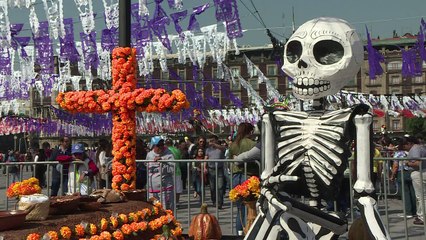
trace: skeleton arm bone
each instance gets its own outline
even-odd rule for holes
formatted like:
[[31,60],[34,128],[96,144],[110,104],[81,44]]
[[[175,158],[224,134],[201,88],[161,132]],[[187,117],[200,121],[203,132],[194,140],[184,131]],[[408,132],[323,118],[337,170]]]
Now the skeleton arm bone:
[[367,227],[368,227],[369,233],[373,238],[374,239],[380,240],[385,239],[390,239],[389,233],[387,231],[380,218],[377,217],[381,215],[377,212],[377,206],[376,202],[372,197],[368,196],[365,196],[358,199],[358,206],[360,210]]
[[262,119],[262,149],[263,149],[261,157],[264,169],[261,175],[261,180],[266,179],[273,173],[273,169],[275,165],[274,148],[275,138],[274,140],[274,135],[269,115],[265,114]]
[[354,121],[356,129],[356,136],[357,170],[357,180],[354,186],[354,190],[359,193],[365,192],[367,193],[371,193],[374,191],[374,187],[371,181],[370,176],[370,159],[371,154],[370,149],[370,126],[372,122],[372,116],[369,114],[365,114],[363,115],[358,115],[354,117]]

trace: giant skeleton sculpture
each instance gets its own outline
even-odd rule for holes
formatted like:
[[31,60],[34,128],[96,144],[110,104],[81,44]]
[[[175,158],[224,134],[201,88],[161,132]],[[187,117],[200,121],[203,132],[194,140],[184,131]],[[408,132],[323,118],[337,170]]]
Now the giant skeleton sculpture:
[[[373,145],[372,140],[372,117],[366,104],[334,111],[316,110],[301,112],[271,109],[262,118],[262,158],[264,170],[261,176],[262,182],[261,195],[258,203],[259,213],[245,239],[278,239],[282,238],[297,239],[331,239],[347,232],[347,222],[336,215],[325,213],[318,209],[319,201],[335,199],[345,170],[348,166],[348,159],[351,155],[350,149],[352,141],[355,140],[355,148],[357,178],[354,188],[358,198],[358,204],[364,223],[372,239],[386,239],[390,238],[379,216],[374,197],[374,187],[370,179]],[[349,80],[354,79],[363,61],[363,46],[356,32],[345,20],[323,17],[308,21],[299,27],[289,39],[285,47],[283,71],[293,79],[293,93],[296,97],[304,100],[313,99],[320,99],[328,95],[337,93]],[[295,195],[309,197],[309,206],[291,197]]]

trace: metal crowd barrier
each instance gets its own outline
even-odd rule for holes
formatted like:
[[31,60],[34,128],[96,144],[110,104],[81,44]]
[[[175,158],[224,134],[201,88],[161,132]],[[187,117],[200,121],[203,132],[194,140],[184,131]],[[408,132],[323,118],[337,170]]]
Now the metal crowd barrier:
[[[186,203],[187,213],[183,215],[184,211],[178,211],[175,203],[173,209],[177,219],[188,223],[182,227],[187,230],[191,221],[191,217],[194,216],[194,212],[191,213],[191,206],[190,201],[193,191],[191,188],[192,178],[191,169],[192,163],[201,163],[203,169],[205,164],[210,163],[215,163],[215,174],[217,177],[219,169],[218,163],[223,162],[232,171],[233,165],[237,163],[244,163],[244,174],[247,179],[247,163],[231,159],[203,160],[186,159],[184,160],[172,160],[166,161],[162,160],[158,161],[160,164],[169,163],[175,163],[175,169],[173,179],[174,191],[174,198],[176,201],[176,165],[182,163],[186,164],[187,175],[186,189],[181,195],[185,194],[188,200]],[[373,160],[378,161],[383,167],[380,174],[381,184],[376,189],[377,193],[379,210],[382,212],[381,215],[387,229],[390,230],[395,224],[390,224],[389,199],[397,197],[398,192],[394,193],[389,187],[391,183],[389,176],[389,168],[391,161],[408,161],[414,159],[404,158],[378,158]],[[23,169],[25,165],[47,165],[46,177],[47,189],[47,195],[50,195],[51,175],[52,168],[56,166],[60,162],[35,162],[0,163],[1,170],[6,167],[6,181],[0,181],[0,189],[6,190],[10,183],[10,178],[9,168],[14,165],[18,166],[19,180],[23,180]],[[350,187],[349,194],[350,195],[349,202],[350,216],[347,222],[352,223],[355,217],[353,209],[356,209],[356,201],[352,187],[355,181],[352,177],[352,164],[349,163],[349,183]],[[219,211],[218,206],[219,187],[216,187],[216,206],[214,213],[220,222],[226,220],[223,211]],[[396,209],[405,215],[407,215],[404,205],[406,200],[404,194],[404,183],[398,189],[401,194],[402,202],[401,209]],[[230,221],[232,230],[232,234],[236,234],[234,225],[236,216],[234,216],[235,203],[230,203],[231,212]],[[203,177],[201,180],[201,202],[206,202],[206,188]],[[420,197],[422,209],[425,209],[425,193],[424,184],[421,184],[422,195]],[[408,227],[407,218],[405,217],[403,222],[405,231],[405,239],[410,238]],[[151,160],[136,160],[136,162],[145,164],[155,162]],[[9,209],[9,203],[6,198],[6,194],[0,194],[6,199],[4,208]],[[231,190],[233,183],[232,172],[229,178],[229,184]],[[107,175],[106,183],[107,188],[110,188],[111,180]],[[59,193],[62,192],[63,183],[62,172],[61,174],[61,188]],[[147,174],[147,184],[145,188],[149,190],[148,171]],[[426,224],[423,227],[424,236],[426,240]],[[420,179],[422,183],[424,182],[423,175],[420,173]],[[404,179],[404,174],[408,174],[401,171],[401,178]],[[71,164],[84,164],[84,162],[75,162]],[[426,219],[426,214],[423,210],[423,219]],[[216,186],[218,186],[218,178],[215,178]],[[300,198],[301,201],[306,201],[308,199]],[[2,186],[1,182],[5,182],[5,186]],[[261,164],[256,162],[260,169]],[[425,158],[415,160],[426,160]],[[77,181],[76,176],[73,181]],[[401,183],[401,179],[396,181]],[[160,191],[160,195],[164,194]],[[112,164],[109,161],[108,165]],[[78,191],[75,186],[75,191]],[[228,200],[224,198],[225,202]]]
[[[64,182],[64,172],[62,166],[64,164],[57,161],[45,161],[41,162],[14,162],[0,163],[0,174],[2,174],[4,168],[5,172],[6,179],[0,182],[0,191],[4,190],[3,194],[0,194],[0,202],[2,199],[5,203],[5,209],[8,210],[9,208],[9,201],[6,195],[6,191],[12,182],[10,178],[15,174],[10,172],[11,167],[15,166],[18,168],[17,173],[18,177],[16,181],[21,181],[27,178],[35,176],[35,172],[36,166],[46,166],[45,179],[46,177],[46,188],[44,191],[42,188],[42,192],[49,196],[51,195],[52,174],[53,168],[59,169],[60,179],[60,185],[58,193],[59,196],[68,193],[64,193],[64,184],[69,184]],[[81,165],[85,166],[86,169],[88,169],[88,163],[81,161],[74,161],[67,164],[74,165],[75,170],[77,166]],[[32,166],[31,175],[24,178],[24,167],[29,165]],[[78,180],[76,174],[74,174],[73,185],[74,187],[73,192],[77,192],[77,184],[76,184]],[[91,185],[93,185],[89,177],[88,186],[89,184],[88,193],[92,191]],[[1,182],[6,183],[2,186]]]
[[[232,171],[234,164],[239,163],[244,165],[244,170],[243,174],[245,179],[247,179],[247,162],[239,160],[231,159],[181,159],[179,160],[161,160],[157,161],[149,160],[136,160],[136,163],[142,163],[147,164],[156,162],[160,163],[160,169],[162,168],[162,163],[175,163],[174,170],[173,182],[174,188],[173,195],[174,193],[174,200],[176,200],[176,164],[182,163],[186,163],[187,173],[187,183],[182,183],[186,185],[186,194],[188,199],[187,206],[187,217],[186,221],[188,225],[185,229],[189,229],[189,225],[191,221],[191,205],[190,203],[192,179],[191,175],[191,169],[192,163],[201,163],[204,170],[205,164],[210,163],[215,163],[215,169],[214,169],[216,178],[215,179],[216,193],[215,209],[214,213],[220,223],[221,218],[219,208],[219,197],[218,178],[217,178],[219,169],[217,164],[220,163],[229,164],[228,168],[231,172],[230,171],[229,184],[230,188],[228,191],[232,188],[233,184]],[[201,199],[201,203],[205,203],[206,190],[203,177],[201,177],[201,196],[199,196]],[[146,187],[147,191],[147,200],[149,196],[149,175],[147,171],[147,183]],[[172,209],[175,214],[176,218],[179,219],[176,204],[174,204]],[[261,173],[261,169],[260,162],[255,161],[255,162],[259,168],[259,177]],[[231,213],[235,212],[234,211],[235,204],[231,201]],[[107,188],[109,188],[111,183],[107,176],[106,183]],[[234,226],[234,218],[235,217],[231,216],[231,225]],[[111,162],[107,163],[107,169],[113,163]],[[164,198],[162,197],[163,192],[161,190],[160,195],[160,199]],[[233,228],[231,233],[236,234],[234,228]],[[162,182],[160,184],[160,189],[163,189]],[[162,172],[160,171],[160,178],[162,178]],[[224,203],[226,200],[224,195],[224,197]],[[226,186],[224,186],[225,190],[226,193]]]

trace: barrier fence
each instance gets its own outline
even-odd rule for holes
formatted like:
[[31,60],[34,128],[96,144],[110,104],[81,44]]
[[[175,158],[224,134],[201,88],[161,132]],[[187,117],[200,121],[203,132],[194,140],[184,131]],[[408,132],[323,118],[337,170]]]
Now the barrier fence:
[[[192,217],[198,213],[199,204],[191,204],[191,197],[195,190],[191,187],[193,178],[191,171],[193,168],[194,163],[200,163],[203,170],[208,163],[215,166],[212,170],[215,174],[214,182],[216,187],[221,179],[216,176],[224,176],[226,182],[225,191],[221,193],[218,187],[215,190],[215,209],[213,213],[218,219],[222,229],[228,229],[228,234],[234,235],[238,235],[235,229],[237,214],[237,205],[229,200],[224,192],[228,192],[234,185],[234,181],[232,177],[232,169],[235,164],[244,164],[244,170],[243,175],[245,180],[247,177],[247,163],[231,159],[205,160],[198,160],[191,159],[187,160],[182,160],[156,161],[160,164],[159,169],[162,169],[163,164],[172,164],[173,170],[173,199],[176,199],[176,169],[178,165],[186,167],[186,188],[180,197],[187,202],[179,205],[173,204],[172,208],[177,219],[183,223],[184,229],[188,230]],[[401,178],[392,182],[389,176],[390,167],[395,160],[400,162],[414,160],[407,158],[378,158],[374,159],[382,168],[379,178],[375,185],[380,213],[387,229],[392,234],[396,228],[404,229],[404,234],[405,240],[412,236],[412,232],[409,227],[412,226],[404,206],[406,201],[404,193],[405,187],[401,181],[406,174],[411,174],[408,171],[400,170]],[[52,183],[52,171],[59,170],[60,174],[60,190],[58,195],[61,195],[64,185],[64,171],[59,162],[52,161],[50,162],[26,162],[0,163],[0,191],[4,191],[0,195],[0,209],[9,209],[13,208],[14,200],[8,200],[6,196],[5,191],[12,181],[12,174],[15,174],[19,181],[34,175],[34,169],[38,166],[46,166],[46,183],[47,187],[43,189],[43,193],[50,196],[51,192],[50,187]],[[347,218],[350,225],[357,216],[356,208],[356,198],[352,189],[354,182],[352,175],[352,164],[349,164],[349,174],[345,175],[349,181],[349,211]],[[425,168],[420,175],[420,185],[422,194],[418,196],[421,209],[425,209],[425,191],[424,187],[426,172]],[[200,203],[210,202],[208,198],[213,199],[207,190],[211,188],[204,183],[205,179],[201,176],[201,186]],[[229,208],[223,210],[219,208],[219,200],[220,194],[225,194],[224,201]],[[393,220],[395,212],[403,213],[404,219],[396,224]],[[86,163],[80,161],[69,163],[76,167],[83,164],[86,169],[88,167]],[[142,164],[146,165],[155,162],[147,160],[136,160],[137,164]],[[78,192],[77,183],[78,179],[74,174],[74,183],[73,192]],[[24,172],[24,168],[28,165],[32,166],[32,173]],[[426,225],[422,225],[423,230],[420,234],[426,239]],[[18,167],[18,173],[9,173],[12,166]],[[146,180],[146,189],[150,189],[150,182],[147,173]],[[396,200],[396,205],[389,206],[389,199]],[[110,188],[111,184],[110,180],[107,176],[107,188]],[[309,199],[299,198],[297,199],[303,202],[307,203]],[[165,193],[162,190],[159,194],[162,200]],[[160,170],[160,178],[163,179],[163,174]],[[162,182],[160,182],[160,189],[163,189]],[[223,169],[218,165],[224,163]],[[335,210],[338,204],[334,201]],[[425,219],[425,213],[423,210],[423,219]],[[261,164],[256,162],[260,169]],[[392,214],[389,213],[389,209],[392,209]],[[425,161],[426,157],[419,160]],[[90,187],[87,191],[91,192]]]

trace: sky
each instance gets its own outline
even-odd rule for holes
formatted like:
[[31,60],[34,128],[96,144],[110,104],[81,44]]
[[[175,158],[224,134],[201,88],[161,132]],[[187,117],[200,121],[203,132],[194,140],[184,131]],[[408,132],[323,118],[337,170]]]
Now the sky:
[[[242,28],[246,30],[243,37],[237,40],[238,44],[257,46],[271,43],[266,34],[264,25],[272,30],[275,37],[283,41],[291,36],[292,30],[292,9],[294,9],[294,19],[296,27],[311,19],[318,17],[336,17],[345,19],[353,25],[361,37],[365,39],[365,26],[367,26],[373,38],[378,36],[382,39],[391,37],[394,30],[400,35],[407,33],[417,33],[420,25],[420,21],[423,16],[426,20],[426,0],[307,0],[237,0],[239,15],[241,20]],[[213,0],[183,0],[184,8],[192,12],[192,8],[209,2],[211,7],[197,18],[201,26],[211,25],[216,23]],[[29,11],[25,9],[12,9],[9,13],[10,23],[25,23],[24,30],[19,36],[30,36],[28,16]],[[105,28],[103,17],[103,5],[101,0],[92,0],[94,12],[99,13],[95,24],[97,31]],[[78,12],[73,0],[64,0],[64,18],[72,17],[78,21]],[[44,21],[46,17],[43,7],[42,0],[36,0],[36,8],[39,20]],[[148,0],[148,7],[152,16],[155,7],[154,0]],[[168,14],[175,12],[168,7],[167,0],[163,1],[162,6]],[[76,34],[81,31],[81,24],[78,22],[74,24]],[[168,30],[169,34],[177,34],[172,23]],[[187,27],[189,16],[182,23],[185,29]],[[217,30],[224,30],[222,24]],[[131,0],[132,4],[139,1]],[[261,19],[265,25],[260,23]]]

